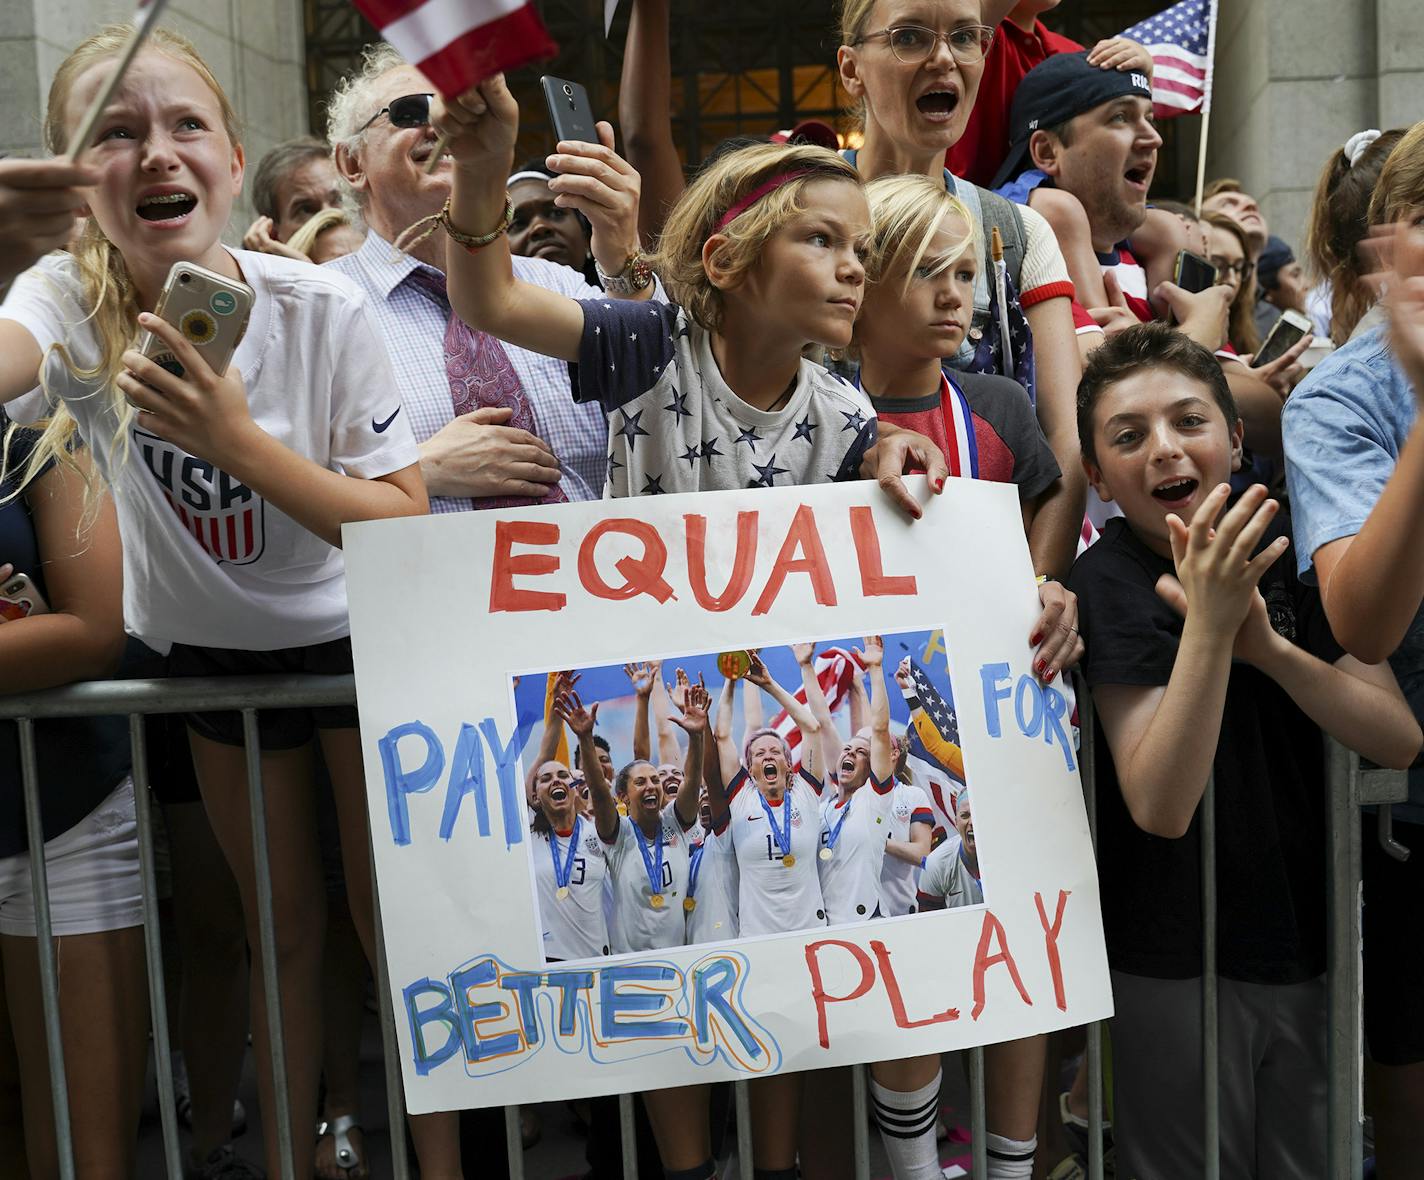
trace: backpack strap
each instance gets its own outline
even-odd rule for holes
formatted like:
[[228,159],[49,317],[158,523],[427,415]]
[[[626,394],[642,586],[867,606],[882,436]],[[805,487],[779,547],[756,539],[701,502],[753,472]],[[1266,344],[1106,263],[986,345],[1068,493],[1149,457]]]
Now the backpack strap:
[[1003,240],[1006,271],[1016,291],[1022,291],[1021,273],[1027,245],[1026,228],[1017,205],[994,192],[979,187],[978,193],[982,212],[982,221],[986,229],[997,227]]

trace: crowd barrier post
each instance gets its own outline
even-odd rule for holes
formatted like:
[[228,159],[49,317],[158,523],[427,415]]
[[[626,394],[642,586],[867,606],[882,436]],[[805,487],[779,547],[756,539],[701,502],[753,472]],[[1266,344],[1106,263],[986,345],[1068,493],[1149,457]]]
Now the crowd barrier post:
[[47,886],[47,872],[39,792],[37,758],[32,718],[23,717],[18,724],[22,780],[34,907],[38,958],[58,1165],[62,1180],[75,1180],[75,1166],[60,1017],[56,959]]
[[[394,1180],[409,1180],[410,1174],[407,1154],[405,1112],[399,1047],[392,1004],[378,885],[376,880],[374,846],[368,824],[368,851],[371,879],[374,940],[377,954],[373,972],[380,1020],[391,1154]],[[518,1161],[522,1170],[522,1139],[516,1111],[515,1130],[520,1150]],[[517,1175],[514,1170],[514,1157],[511,1153],[510,1180],[522,1180],[522,1171]]]
[[1202,1005],[1202,1047],[1204,1180],[1220,1180],[1219,1004],[1219,982],[1217,974],[1217,922],[1216,829],[1214,773],[1208,776],[1200,807],[1200,861],[1203,952]]
[[740,1180],[754,1180],[754,1169],[753,1140],[751,1130],[751,1108],[749,1087],[747,1081],[734,1082],[734,1094],[737,1142],[737,1157]]
[[[1086,1026],[1086,1052],[1089,1118],[1087,1180],[1104,1180],[1104,1102],[1102,1040],[1103,1026],[1100,1021]],[[1095,709],[1084,678],[1080,672],[1073,677],[1079,717],[1079,763],[1091,843],[1095,854],[1097,847]]]
[[868,1099],[867,1066],[858,1064],[851,1067],[852,1075],[852,1101],[853,1163],[855,1180],[870,1180],[870,1145]]
[[971,1147],[971,1174],[974,1180],[984,1180],[987,1174],[986,1114],[984,1064],[984,1051],[982,1046],[975,1046],[968,1050],[970,1097]]
[[157,899],[158,895],[153,844],[152,811],[144,720],[141,714],[130,714],[128,718],[131,755],[131,773],[134,794],[144,923],[144,939],[159,1111],[164,1149],[165,1169],[168,1180],[182,1180],[181,1154],[179,1144],[169,1028]]

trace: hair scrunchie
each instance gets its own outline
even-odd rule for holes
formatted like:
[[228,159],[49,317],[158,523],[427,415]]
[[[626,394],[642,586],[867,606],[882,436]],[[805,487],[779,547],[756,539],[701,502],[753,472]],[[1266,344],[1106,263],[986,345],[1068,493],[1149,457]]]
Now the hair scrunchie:
[[1350,167],[1354,167],[1365,151],[1379,138],[1382,133],[1380,129],[1367,129],[1359,132],[1351,136],[1344,144],[1342,150]]

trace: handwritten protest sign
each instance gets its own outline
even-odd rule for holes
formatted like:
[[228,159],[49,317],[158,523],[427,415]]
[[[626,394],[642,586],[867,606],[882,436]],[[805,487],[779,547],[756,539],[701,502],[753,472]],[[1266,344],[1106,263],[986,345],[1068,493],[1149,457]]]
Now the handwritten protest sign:
[[[664,1087],[895,1058],[1009,1039],[1104,1018],[1111,1009],[1095,874],[1065,690],[1036,681],[1027,636],[1039,609],[1013,488],[954,479],[911,523],[870,483],[645,498],[365,523],[344,530],[353,640],[380,904],[408,1105],[414,1113]],[[709,818],[684,823],[677,777],[694,766],[663,755],[692,742],[676,721],[654,726],[647,767],[630,768],[639,695],[622,666],[661,660],[659,692],[679,667],[707,684],[714,722],[724,669],[743,673],[741,653],[762,651],[766,678],[796,692],[796,644],[813,644],[838,744],[815,743],[743,678],[728,725],[730,815],[719,826],[739,873],[727,895],[744,928],[731,940],[702,928],[691,945],[683,936],[708,896],[687,874]],[[901,762],[905,778],[932,764],[949,770],[930,817],[899,815],[881,801],[895,784],[864,777],[871,744],[849,734],[853,681],[889,695],[899,751],[940,743],[941,755]],[[944,842],[929,857],[952,859],[938,892],[950,909],[909,913],[866,880],[844,887],[851,850],[913,833],[909,818],[925,819]],[[594,768],[540,760],[549,672],[577,670],[581,704],[610,745],[608,773],[630,818],[579,800]],[[791,908],[752,892],[765,886],[810,902],[798,929],[765,929]],[[778,736],[743,747],[746,708],[759,702]],[[865,831],[847,842],[831,834],[848,805]],[[568,908],[596,888],[609,891],[607,905]],[[935,715],[933,732],[915,726],[913,708]],[[774,751],[788,733],[789,769]]]

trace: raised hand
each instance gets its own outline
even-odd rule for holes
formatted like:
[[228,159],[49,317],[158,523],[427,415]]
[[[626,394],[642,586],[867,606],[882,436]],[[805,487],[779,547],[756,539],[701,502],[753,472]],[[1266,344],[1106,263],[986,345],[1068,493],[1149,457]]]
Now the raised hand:
[[68,242],[85,207],[85,187],[97,184],[100,175],[94,168],[58,158],[43,160],[16,159],[0,160],[0,284],[5,283],[29,267],[42,256]]
[[562,141],[546,160],[547,167],[557,175],[548,182],[557,206],[576,209],[587,217],[592,228],[591,249],[600,267],[608,274],[620,274],[629,257],[639,250],[638,215],[642,179],[637,171],[614,150],[614,133],[611,124],[598,121],[596,128],[600,142]]
[[700,674],[696,684],[689,684],[684,673],[678,669],[679,679],[685,687],[685,702],[681,709],[682,717],[671,717],[670,720],[689,734],[702,733],[706,731],[710,706],[710,695]]
[[768,690],[774,681],[761,658],[757,649],[751,649],[749,653],[751,663],[745,679],[760,688]]
[[1389,317],[1389,345],[1391,353],[1409,378],[1418,403],[1424,404],[1424,231],[1403,218],[1393,226],[1374,226],[1366,245],[1377,261],[1377,268],[1366,280],[1379,294]]
[[1178,582],[1187,606],[1187,617],[1234,643],[1253,606],[1261,576],[1285,551],[1288,539],[1280,536],[1253,558],[1252,553],[1279,507],[1277,502],[1268,498],[1265,485],[1252,485],[1213,527],[1230,494],[1229,484],[1221,484],[1207,495],[1189,526],[1173,513],[1167,519]]
[[903,691],[913,691],[915,687],[911,671],[911,658],[907,655],[901,661],[894,674],[894,678]]
[[242,245],[245,249],[289,258],[302,261],[309,261],[306,255],[277,240],[274,236],[274,223],[271,217],[260,216],[253,222],[244,235]]
[[884,653],[883,638],[877,635],[864,637],[864,646],[858,654],[867,669],[880,667],[883,663]]
[[811,643],[799,643],[791,645],[791,650],[798,665],[803,666],[808,665],[812,662],[815,652],[815,645]]
[[624,665],[623,670],[634,688],[636,695],[640,698],[650,697],[656,673],[652,665],[646,662],[638,663],[631,662]]
[[591,710],[584,707],[578,694],[571,689],[559,693],[555,698],[552,706],[554,714],[572,730],[580,738],[592,734],[596,721],[598,703],[594,703]]
[[1087,63],[1103,69],[1136,70],[1145,74],[1151,79],[1153,71],[1153,58],[1144,44],[1119,36],[1101,40],[1088,52]]
[[489,166],[505,167],[514,147],[518,131],[518,104],[508,89],[502,72],[491,76],[457,98],[446,101],[437,96],[431,103],[431,125],[447,139],[446,149],[454,159],[457,168],[475,172]]

